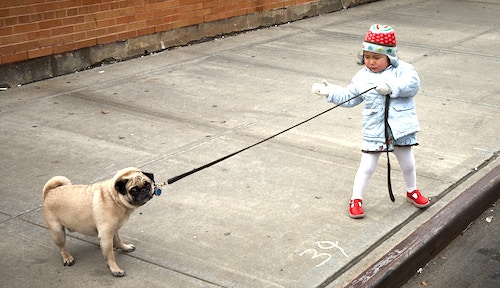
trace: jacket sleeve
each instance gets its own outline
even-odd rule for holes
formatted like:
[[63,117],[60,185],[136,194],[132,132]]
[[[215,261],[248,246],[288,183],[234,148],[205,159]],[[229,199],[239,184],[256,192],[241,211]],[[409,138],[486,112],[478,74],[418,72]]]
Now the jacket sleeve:
[[[349,101],[341,105],[343,107],[353,107],[363,102],[363,97],[356,97],[360,93],[355,82],[358,77],[358,72],[353,78],[350,84],[345,87],[333,84],[329,84],[329,95],[327,98],[327,102],[338,104]],[[350,98],[353,100],[348,101]]]
[[420,85],[420,80],[418,75],[416,71],[412,65],[402,61],[400,61],[400,65],[396,68],[396,72],[394,76],[387,79],[387,83],[390,87],[392,91],[391,98],[408,97],[412,97],[416,95],[419,89]]

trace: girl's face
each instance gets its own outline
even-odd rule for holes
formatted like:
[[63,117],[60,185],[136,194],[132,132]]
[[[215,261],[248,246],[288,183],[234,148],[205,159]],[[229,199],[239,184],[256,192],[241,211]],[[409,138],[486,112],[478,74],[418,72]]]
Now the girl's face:
[[364,59],[364,63],[367,68],[371,71],[375,73],[381,72],[385,70],[389,65],[390,64],[389,59],[386,55],[382,54],[375,53],[367,51],[364,51],[363,55]]

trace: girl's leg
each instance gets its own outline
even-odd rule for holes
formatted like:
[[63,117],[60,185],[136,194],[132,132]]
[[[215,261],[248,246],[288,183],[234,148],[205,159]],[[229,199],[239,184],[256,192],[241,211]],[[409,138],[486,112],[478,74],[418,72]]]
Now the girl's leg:
[[411,146],[405,146],[403,147],[394,147],[394,152],[401,168],[404,180],[407,187],[407,200],[416,206],[420,208],[424,208],[430,205],[430,202],[427,197],[423,196],[417,188],[416,179],[416,172],[414,155]]
[[360,164],[358,169],[354,180],[353,191],[351,199],[362,199],[363,192],[367,184],[369,179],[374,172],[377,166],[378,160],[381,153],[367,153],[363,152],[361,158]]
[[397,159],[399,164],[402,171],[403,179],[407,187],[407,192],[415,191],[417,188],[415,161],[413,151],[411,146],[405,146],[401,147],[395,146],[393,151]]

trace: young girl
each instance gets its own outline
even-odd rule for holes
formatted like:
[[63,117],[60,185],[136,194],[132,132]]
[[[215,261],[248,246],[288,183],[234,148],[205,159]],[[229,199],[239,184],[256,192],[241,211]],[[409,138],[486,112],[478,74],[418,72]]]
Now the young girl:
[[[361,160],[354,181],[352,195],[349,205],[349,215],[353,218],[361,218],[365,216],[362,206],[362,197],[366,184],[376,168],[380,154],[387,150],[394,153],[399,163],[407,189],[407,199],[416,206],[420,208],[427,207],[431,202],[417,190],[415,162],[412,146],[418,145],[416,134],[420,129],[415,107],[414,98],[420,86],[420,81],[417,73],[412,65],[398,59],[397,55],[396,40],[394,31],[391,26],[375,24],[371,26],[362,44],[363,56],[361,62],[365,66],[356,73],[348,87],[343,87],[329,83],[325,80],[321,83],[315,83],[311,86],[313,92],[327,97],[327,102],[338,103],[347,102],[341,106],[348,107],[353,107],[364,101],[365,105],[362,115],[362,136],[363,140]],[[387,123],[385,116],[386,97],[391,97],[389,99]],[[375,88],[360,96],[355,96],[375,86]]]

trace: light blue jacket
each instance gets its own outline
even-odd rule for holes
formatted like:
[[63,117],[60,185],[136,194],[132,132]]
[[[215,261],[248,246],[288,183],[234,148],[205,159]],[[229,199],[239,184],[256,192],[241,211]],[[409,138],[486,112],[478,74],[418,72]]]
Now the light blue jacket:
[[[420,80],[417,73],[412,65],[400,60],[399,64],[396,68],[391,65],[385,70],[375,74],[365,67],[358,71],[352,79],[351,83],[346,87],[342,87],[337,85],[329,84],[329,95],[326,101],[338,104],[343,102],[365,91],[382,83],[387,83],[392,90],[389,108],[389,113],[388,122],[395,140],[421,130],[416,112],[414,97],[418,92],[420,84]],[[385,102],[385,96],[376,92],[374,89],[342,105],[345,107],[354,107],[364,101],[365,105],[362,115],[362,136],[364,141],[380,141],[385,142],[385,128],[384,124]]]

